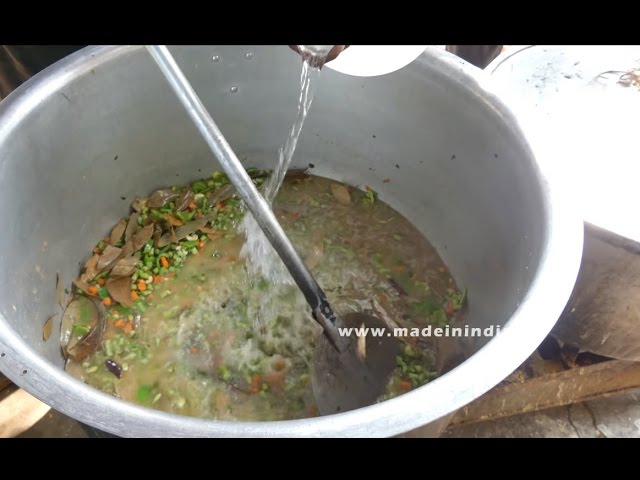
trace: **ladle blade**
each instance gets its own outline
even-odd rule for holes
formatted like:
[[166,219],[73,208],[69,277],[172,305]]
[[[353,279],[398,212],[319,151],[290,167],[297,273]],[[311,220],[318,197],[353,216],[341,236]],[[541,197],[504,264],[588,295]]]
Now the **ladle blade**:
[[395,367],[396,357],[400,350],[398,340],[394,338],[392,332],[382,320],[365,313],[350,313],[339,319],[342,328],[353,328],[384,329],[379,331],[384,333],[380,336],[373,336],[371,330],[361,339],[354,329],[349,336],[340,337],[342,352],[338,351],[322,333],[317,343],[314,356],[312,386],[320,415],[329,415],[359,408],[373,404],[382,396]]

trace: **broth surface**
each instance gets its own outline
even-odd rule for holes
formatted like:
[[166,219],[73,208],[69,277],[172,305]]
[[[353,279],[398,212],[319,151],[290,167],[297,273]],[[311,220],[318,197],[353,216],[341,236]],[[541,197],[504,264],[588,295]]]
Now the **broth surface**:
[[[241,250],[245,239],[237,228],[244,211],[224,175],[217,173],[212,177],[186,186],[159,191],[133,205],[141,210],[123,221],[94,249],[98,269],[90,262],[74,288],[74,298],[64,314],[61,343],[68,356],[66,371],[88,384],[127,401],[178,414],[224,420],[280,420],[317,416],[310,380],[314,342],[320,330],[296,285],[275,285],[249,274]],[[464,297],[434,248],[412,224],[382,201],[369,189],[362,191],[325,178],[300,174],[288,176],[274,204],[274,212],[337,312],[372,310],[395,326],[410,328],[461,323]],[[423,385],[438,375],[435,339],[406,337],[402,354],[396,359],[397,367],[383,400]],[[201,220],[196,229],[182,239],[180,229]],[[253,172],[254,181],[261,186],[266,174]],[[111,266],[104,267],[109,255],[120,255]]]

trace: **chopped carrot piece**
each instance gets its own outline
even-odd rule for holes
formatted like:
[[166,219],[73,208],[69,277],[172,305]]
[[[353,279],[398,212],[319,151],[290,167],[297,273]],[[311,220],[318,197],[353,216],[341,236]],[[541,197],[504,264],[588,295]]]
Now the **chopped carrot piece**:
[[160,258],[160,262],[162,267],[167,268],[169,267],[169,262],[167,258],[163,256],[161,257]]
[[104,297],[102,301],[105,306],[111,306],[112,304],[112,299],[109,297]]
[[114,327],[119,328],[123,327],[125,324],[125,323],[124,319],[119,319],[113,323]]
[[159,284],[163,282],[163,277],[159,275],[157,275],[153,277],[153,283],[155,284]]
[[273,365],[274,369],[279,370],[285,369],[286,363],[284,360],[276,360]]
[[205,243],[204,241],[200,241],[198,245],[199,249],[200,248],[204,247]]
[[408,391],[412,389],[412,383],[406,380],[402,380],[399,385],[401,390],[406,391]]
[[143,280],[139,280],[137,283],[137,286],[138,290],[142,292],[146,290],[147,289],[147,285],[146,284]]
[[107,283],[106,282],[104,278],[99,278],[101,279],[98,279],[97,283],[102,286],[103,286]]
[[197,209],[197,204],[196,206],[195,202],[191,202],[189,205],[189,209],[193,210]]
[[92,285],[87,288],[87,292],[91,295],[96,295],[100,292],[99,291],[97,287]]
[[198,347],[194,346],[193,345],[190,349],[191,353],[195,353],[194,354],[199,352],[201,350]]
[[130,295],[132,300],[135,301],[139,299],[139,297],[138,293],[132,290]]
[[452,316],[454,312],[454,308],[452,302],[448,302],[446,306],[446,315],[450,317],[451,316]]
[[124,327],[123,330],[125,334],[130,334],[133,329],[133,327],[131,323],[127,323]]
[[263,383],[265,383],[271,388],[277,389],[283,387],[285,382],[285,373],[282,371],[273,372],[275,371],[271,371],[266,373],[263,377]]
[[255,394],[259,393],[261,388],[261,386],[262,377],[256,374],[251,377],[251,386],[250,391]]

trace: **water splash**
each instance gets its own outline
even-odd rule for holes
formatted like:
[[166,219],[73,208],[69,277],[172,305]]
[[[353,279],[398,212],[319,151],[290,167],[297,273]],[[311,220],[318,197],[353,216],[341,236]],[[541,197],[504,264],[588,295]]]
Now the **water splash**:
[[[277,165],[265,183],[263,194],[268,203],[272,204],[283,182],[292,160],[302,128],[315,94],[317,80],[321,70],[311,66],[312,62],[305,60],[302,65],[300,94],[298,102],[297,115],[284,146],[279,149]],[[241,251],[241,257],[245,259],[249,274],[255,277],[261,277],[275,285],[293,285],[293,280],[283,263],[251,214],[247,213],[240,226],[240,231],[244,233],[246,241]]]

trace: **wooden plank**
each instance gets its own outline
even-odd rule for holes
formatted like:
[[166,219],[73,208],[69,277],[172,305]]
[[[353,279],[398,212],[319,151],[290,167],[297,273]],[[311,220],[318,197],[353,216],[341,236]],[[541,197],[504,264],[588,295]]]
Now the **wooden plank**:
[[525,413],[580,402],[608,394],[640,387],[640,363],[618,360],[612,360],[591,365],[578,367],[568,370],[527,379],[521,382],[498,386],[470,404],[459,410],[452,420],[450,425],[467,424]]
[[4,393],[9,392],[8,395],[0,400],[0,438],[12,438],[22,433],[30,428],[43,417],[51,408],[23,390],[14,386],[6,389]]

